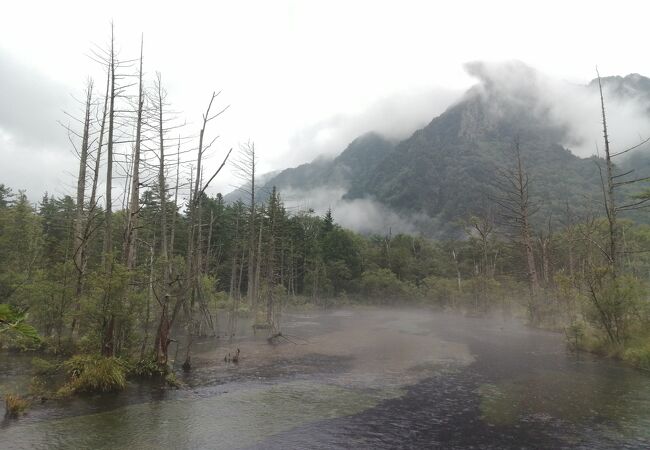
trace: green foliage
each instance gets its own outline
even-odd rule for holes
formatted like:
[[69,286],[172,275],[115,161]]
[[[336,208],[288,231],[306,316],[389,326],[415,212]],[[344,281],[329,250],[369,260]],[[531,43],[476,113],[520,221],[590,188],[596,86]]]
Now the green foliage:
[[597,268],[592,272],[592,277],[589,281],[589,307],[586,312],[588,320],[603,330],[611,343],[620,344],[624,343],[629,336],[630,327],[633,321],[644,291],[642,283],[636,278],[628,275],[622,275],[614,278],[608,268]]
[[51,391],[49,386],[50,376],[48,375],[37,375],[32,377],[28,388],[28,392],[31,397],[35,397],[43,399],[47,399],[51,395]]
[[59,370],[59,365],[50,361],[38,357],[34,357],[31,361],[33,371],[35,375],[42,376],[50,376],[55,374]]
[[420,287],[420,289],[427,303],[437,306],[453,306],[459,296],[460,292],[458,286],[457,280],[433,276],[429,276],[424,279]]
[[575,321],[565,328],[565,334],[569,348],[573,350],[578,350],[582,348],[582,342],[585,336],[586,326],[584,322],[580,321]]
[[[254,308],[247,296],[250,279],[251,224],[255,228],[254,243],[258,323],[266,323],[267,315],[258,308],[272,298],[274,312],[284,307],[324,307],[361,302],[400,304],[413,303],[480,314],[496,309],[517,315],[533,304],[540,318],[537,325],[568,331],[571,340],[575,335],[571,327],[578,322],[586,324],[581,347],[600,348],[609,340],[623,347],[650,325],[650,305],[644,280],[650,272],[650,227],[621,219],[626,255],[618,282],[609,281],[600,248],[606,247],[607,223],[598,219],[572,223],[556,230],[549,240],[550,274],[542,275],[539,241],[534,249],[541,285],[534,298],[529,297],[525,257],[509,235],[495,231],[485,236],[479,232],[491,228],[490,217],[473,210],[465,216],[465,230],[460,239],[434,240],[402,234],[363,235],[344,229],[334,221],[338,211],[332,210],[321,216],[312,211],[288,213],[275,189],[263,205],[259,204],[253,217],[244,202],[225,203],[223,197],[201,197],[201,223],[213,226],[204,228],[201,245],[202,265],[192,298],[212,314],[233,310],[240,315],[251,315]],[[139,221],[136,267],[128,269],[124,263],[121,228],[115,225],[111,252],[103,255],[101,222],[97,222],[87,249],[87,264],[79,292],[77,282],[78,271],[71,254],[75,205],[71,198],[44,196],[38,209],[34,209],[23,194],[13,196],[3,186],[0,195],[0,332],[3,346],[24,350],[38,348],[57,354],[97,354],[104,346],[107,327],[112,323],[115,355],[130,361],[151,352],[164,303],[160,293],[168,291],[170,308],[187,296],[188,242],[190,220],[168,203],[168,224],[175,220],[174,245],[167,241],[171,262],[162,257],[160,233],[160,201],[155,190],[143,192]],[[119,364],[101,362],[102,373],[70,368],[66,388],[69,392],[120,387],[120,373],[155,377],[160,368],[151,361],[137,361],[132,368],[115,369]],[[354,155],[375,138],[357,142],[344,158],[359,162]],[[479,142],[478,146],[495,158],[498,139],[491,143]],[[441,234],[448,235],[448,218],[437,218]],[[127,219],[125,211],[114,211],[114,225]],[[559,162],[574,164],[573,158],[555,152]],[[40,342],[22,335],[35,336],[36,328],[43,338]],[[474,164],[475,152],[462,156]],[[170,283],[164,287],[162,273],[167,273]],[[421,168],[436,172],[425,160]],[[2,322],[8,310],[13,319]],[[449,205],[440,205],[443,217]],[[180,316],[188,306],[180,304]]]
[[174,388],[178,388],[182,386],[182,382],[178,379],[174,373],[175,372],[168,372],[165,377],[165,381],[167,385]]
[[627,348],[623,353],[623,359],[628,362],[641,369],[648,371],[650,371],[650,339],[646,339],[637,345]]
[[415,288],[408,283],[400,281],[394,273],[390,270],[382,268],[364,272],[361,280],[361,291],[367,298],[376,300],[380,302],[392,302],[411,299],[417,295]]
[[18,335],[38,342],[40,338],[35,328],[26,323],[27,313],[11,306],[6,304],[0,304],[0,333],[14,333]]
[[332,294],[336,294],[343,290],[349,289],[351,281],[361,275],[362,269],[360,254],[355,244],[354,238],[352,233],[337,226],[331,225],[325,217],[322,235],[320,240],[321,254],[324,261],[325,271],[332,290]]
[[126,386],[126,376],[128,372],[128,365],[123,360],[113,357],[104,357],[88,355],[76,355],[63,363],[63,367],[68,377],[68,381],[61,391],[62,394],[75,393],[92,393],[113,392],[123,390]]
[[136,377],[147,378],[164,377],[168,372],[168,368],[165,366],[161,366],[158,362],[151,358],[145,358],[137,361],[132,367],[130,373]]

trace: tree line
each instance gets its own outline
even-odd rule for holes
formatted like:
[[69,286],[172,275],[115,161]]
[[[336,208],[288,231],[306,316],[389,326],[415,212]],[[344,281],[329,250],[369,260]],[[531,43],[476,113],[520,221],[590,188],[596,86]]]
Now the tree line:
[[[650,314],[647,296],[649,227],[621,219],[620,212],[644,208],[650,197],[642,193],[631,198],[620,189],[648,180],[617,172],[613,159],[629,150],[610,151],[605,110],[602,100],[605,157],[602,162],[603,205],[579,217],[568,203],[564,217],[540,217],[529,192],[535,189],[517,142],[512,147],[512,164],[494,173],[498,195],[486,200],[485,208],[458,224],[465,234],[456,240],[438,241],[403,234],[361,235],[336,225],[333,210],[321,216],[312,211],[289,211],[276,188],[264,193],[256,184],[258,155],[253,142],[244,143],[231,159],[232,149],[220,153],[222,161],[214,172],[206,172],[206,160],[215,143],[210,126],[228,107],[218,106],[219,94],[213,92],[193,134],[172,109],[160,72],[149,80],[144,73],[144,40],[137,60],[122,59],[116,52],[112,30],[108,47],[92,49],[91,57],[106,72],[103,93],[96,94],[94,81],[88,81],[78,115],[72,114],[66,128],[79,160],[76,195],[56,197],[46,194],[33,206],[24,193],[0,184],[0,300],[3,306],[0,324],[24,322],[26,312],[50,351],[143,359],[167,370],[170,344],[183,337],[184,368],[190,370],[193,338],[202,335],[232,337],[242,314],[254,317],[254,327],[279,333],[284,307],[309,303],[321,306],[349,303],[415,303],[482,314],[496,309],[514,314],[523,313],[532,324],[565,330],[574,343],[588,338],[622,348],[638,339],[646,340]],[[227,204],[221,194],[209,196],[206,189],[228,163],[234,168],[247,198]],[[0,338],[10,345],[28,345],[14,333],[2,333]]]

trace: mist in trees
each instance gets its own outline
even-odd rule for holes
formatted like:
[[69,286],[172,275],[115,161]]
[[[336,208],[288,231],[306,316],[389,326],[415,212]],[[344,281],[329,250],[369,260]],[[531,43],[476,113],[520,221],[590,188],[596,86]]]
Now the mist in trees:
[[[616,152],[610,148],[605,103],[601,90],[604,159],[594,158],[602,178],[602,203],[586,209],[566,202],[564,217],[555,217],[540,208],[534,169],[527,165],[524,136],[504,150],[511,164],[494,169],[494,195],[485,198],[484,208],[456,224],[461,233],[454,239],[436,241],[420,236],[392,233],[364,235],[342,228],[336,221],[337,211],[329,209],[325,214],[285,207],[281,190],[261,188],[258,182],[260,155],[252,139],[233,149],[218,148],[219,117],[229,111],[216,91],[206,98],[206,108],[190,127],[166,91],[164,75],[147,68],[147,41],[143,35],[138,56],[129,60],[118,53],[113,29],[107,46],[91,48],[91,58],[106,76],[99,81],[87,80],[78,113],[67,113],[69,123],[63,125],[78,160],[75,197],[44,195],[37,204],[30,204],[25,193],[0,184],[0,342],[9,348],[34,348],[71,357],[81,368],[104,363],[123,371],[127,360],[138,374],[169,375],[171,364],[181,360],[184,371],[193,370],[192,352],[197,336],[233,341],[240,317],[252,318],[254,331],[263,331],[271,338],[282,335],[283,312],[291,308],[380,303],[398,306],[412,304],[479,315],[495,313],[524,317],[530,325],[564,331],[574,347],[617,352],[640,364],[647,364],[647,348],[636,344],[647,336],[650,313],[645,295],[650,262],[646,253],[650,228],[623,218],[626,211],[642,212],[650,198],[637,184],[649,180],[617,169],[615,158],[646,143]],[[210,185],[224,170],[232,170],[241,182],[239,200],[227,203],[221,194],[209,195]],[[213,171],[205,161],[213,154],[221,161]],[[70,389],[90,389],[73,384]]]

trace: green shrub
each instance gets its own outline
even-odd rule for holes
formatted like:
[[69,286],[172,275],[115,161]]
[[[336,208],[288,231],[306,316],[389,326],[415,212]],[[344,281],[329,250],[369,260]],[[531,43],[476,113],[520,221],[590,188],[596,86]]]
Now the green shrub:
[[634,323],[636,316],[633,312],[638,310],[643,301],[644,285],[637,278],[627,275],[622,275],[614,278],[609,269],[607,267],[594,269],[590,275],[592,279],[588,305],[590,306],[586,311],[586,318],[599,328],[612,344],[622,345],[631,335],[630,330]]
[[459,295],[457,280],[432,276],[428,276],[422,281],[420,288],[421,293],[428,301],[430,303],[436,306],[451,306],[457,303]]
[[647,342],[641,346],[637,346],[626,349],[623,353],[623,359],[628,362],[641,369],[650,371],[650,342]]
[[250,305],[246,303],[243,301],[241,301],[238,306],[236,313],[240,316],[246,316],[250,315],[251,311]]
[[231,308],[232,300],[227,293],[223,292],[217,292],[213,294],[214,303],[217,310],[230,310]]
[[77,350],[77,345],[72,338],[68,337],[66,338],[58,339],[54,337],[48,337],[43,339],[43,350],[48,353],[56,355],[65,355],[69,356],[74,354]]
[[104,357],[87,355],[76,355],[62,364],[68,376],[68,383],[58,392],[64,395],[68,393],[82,393],[111,392],[123,390],[126,386],[126,375],[128,371],[128,366],[123,360],[113,357],[108,358]]
[[165,377],[165,381],[170,387],[179,388],[182,384],[180,380],[178,380],[178,379],[174,373],[175,372],[169,372]]
[[584,322],[580,321],[575,321],[565,328],[565,335],[567,340],[567,344],[571,350],[577,350],[582,348],[582,342],[585,335],[586,326]]
[[151,358],[146,358],[138,361],[134,364],[130,372],[133,376],[144,378],[149,378],[162,377],[167,374],[167,369],[165,366],[161,366],[158,362]]
[[34,357],[31,361],[33,371],[35,375],[43,376],[47,376],[54,375],[58,369],[58,365],[47,360],[38,357]]
[[416,297],[417,293],[413,286],[406,282],[401,281],[397,277],[390,269],[381,269],[372,270],[363,272],[361,282],[361,291],[365,296],[382,302],[386,300],[391,301],[412,299]]
[[51,391],[48,389],[48,385],[42,376],[35,376],[31,378],[28,390],[29,395],[33,397],[40,397],[41,399],[45,399],[51,395]]

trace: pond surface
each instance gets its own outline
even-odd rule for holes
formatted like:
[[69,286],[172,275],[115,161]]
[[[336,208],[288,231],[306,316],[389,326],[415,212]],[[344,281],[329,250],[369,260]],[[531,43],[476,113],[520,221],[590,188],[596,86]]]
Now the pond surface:
[[[241,322],[242,336],[231,342],[216,338],[202,339],[195,347],[192,372],[182,377],[185,386],[178,390],[161,390],[154,386],[132,384],[125,393],[81,398],[35,405],[26,417],[0,422],[0,449],[40,448],[45,449],[192,449],[251,448],[257,449],[370,448],[650,448],[650,376],[611,361],[567,353],[561,335],[530,329],[517,322],[503,318],[470,318],[424,310],[356,309],[283,315],[283,338],[271,346],[264,335],[250,336],[248,324]],[[27,383],[30,357],[4,355],[0,357],[0,391],[18,390]],[[224,355],[241,350],[240,364],[225,363]]]

